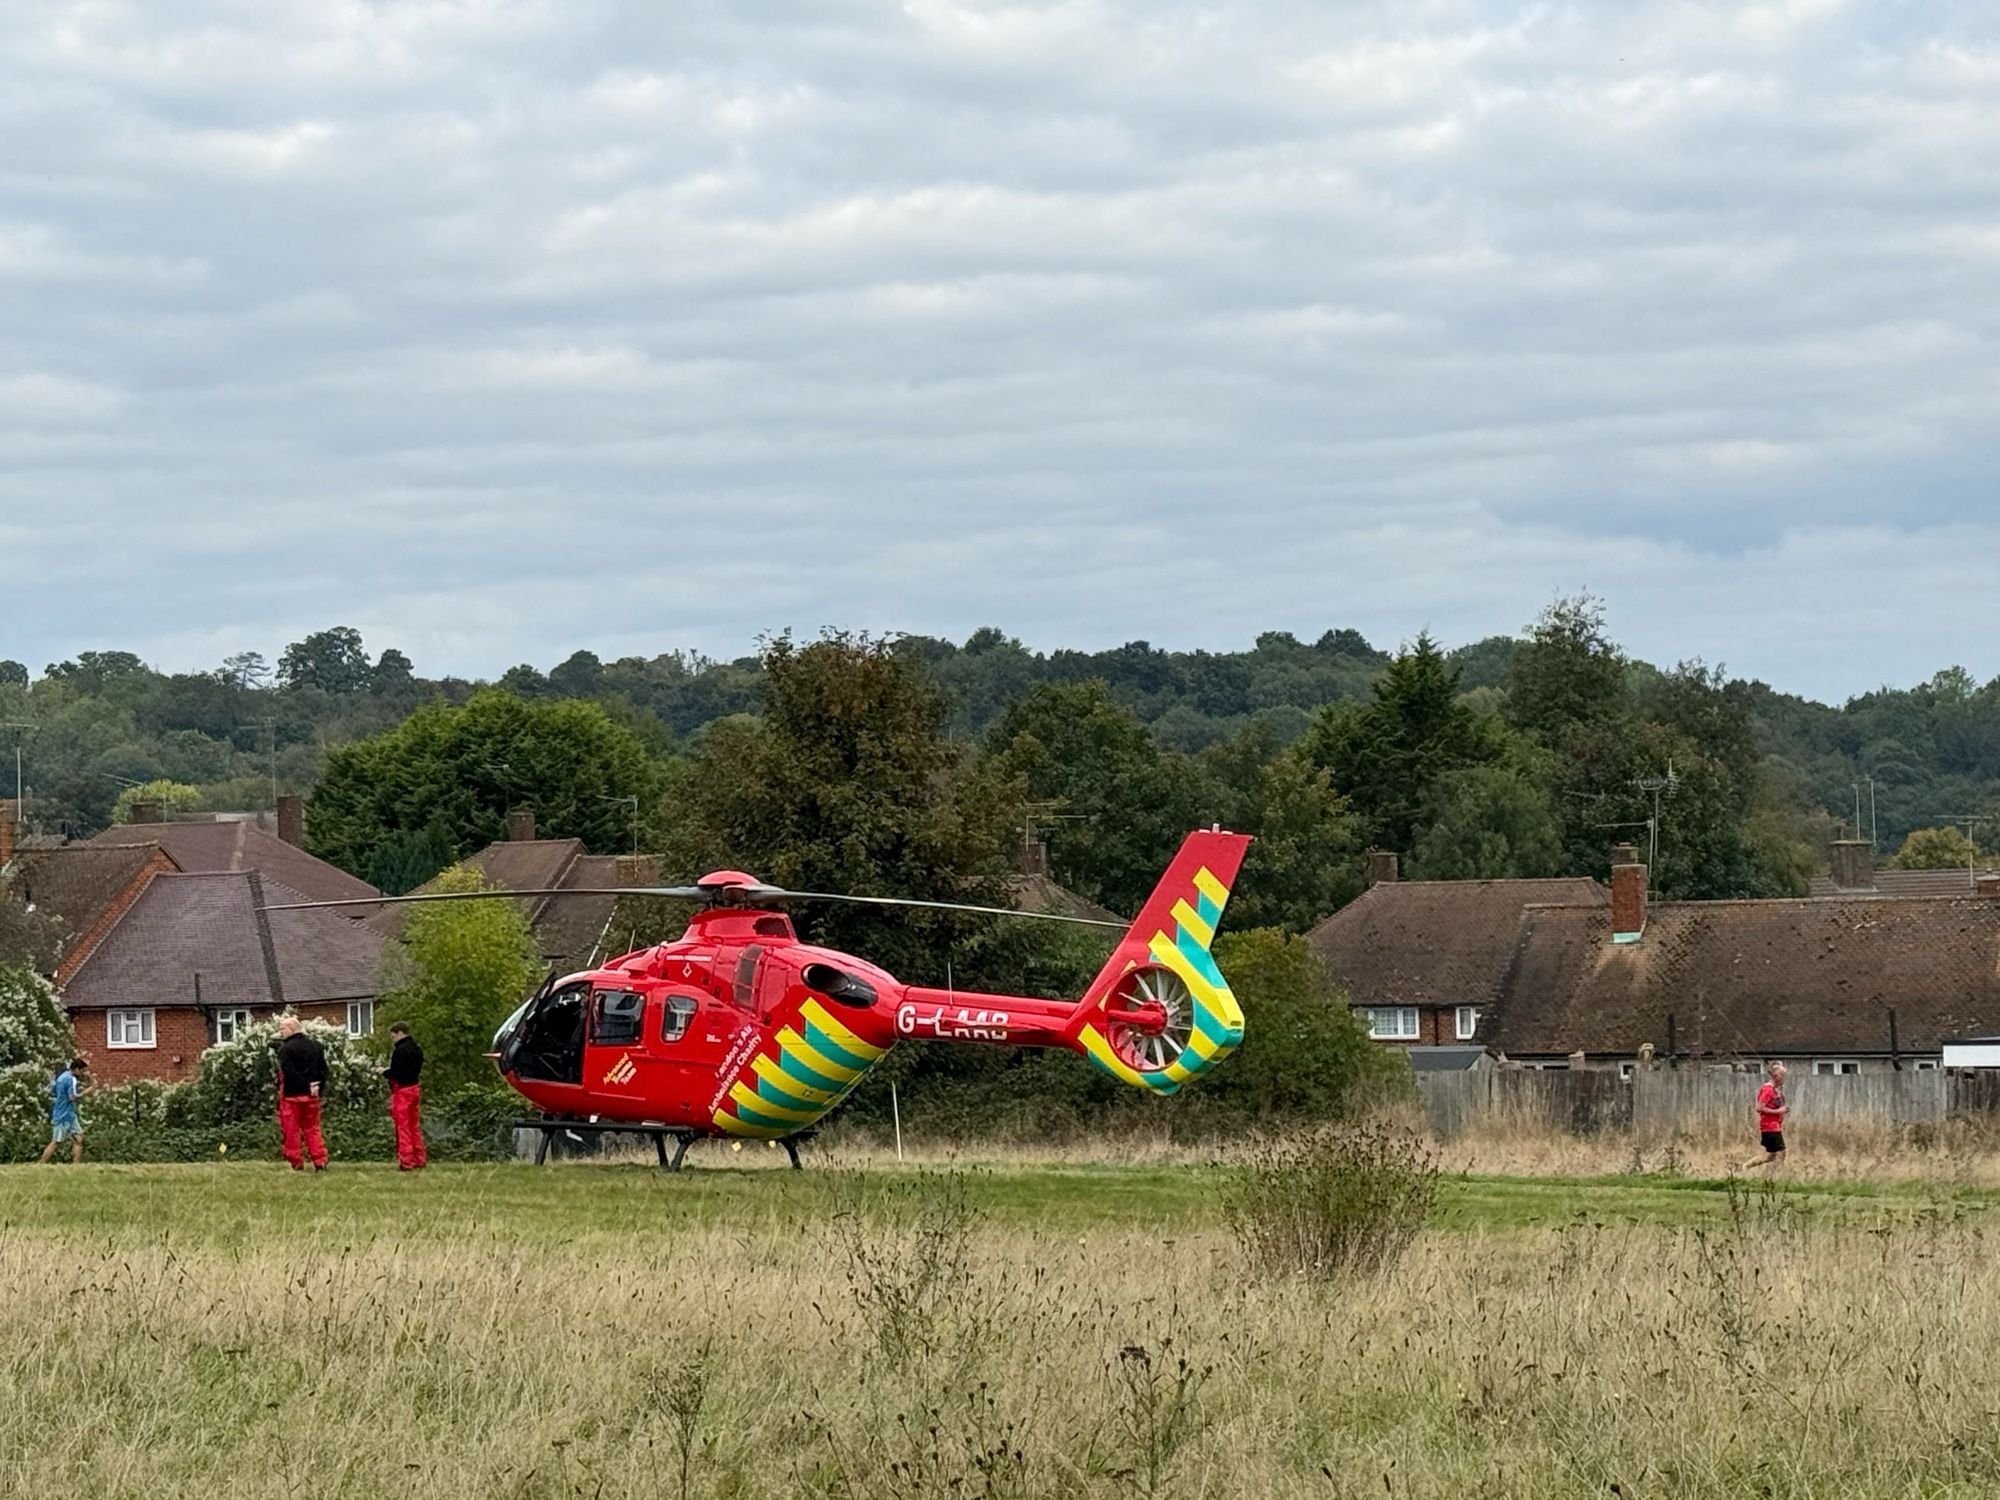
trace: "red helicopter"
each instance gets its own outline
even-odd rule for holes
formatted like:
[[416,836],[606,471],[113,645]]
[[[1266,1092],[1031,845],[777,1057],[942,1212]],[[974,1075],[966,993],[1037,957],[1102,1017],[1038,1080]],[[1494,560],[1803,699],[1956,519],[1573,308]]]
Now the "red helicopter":
[[[652,1134],[663,1167],[678,1169],[691,1142],[704,1137],[753,1138],[783,1144],[797,1168],[797,1147],[900,1040],[1072,1049],[1130,1085],[1169,1095],[1219,1062],[1242,1039],[1243,1015],[1209,948],[1251,837],[1215,830],[1192,832],[1083,998],[1072,1002],[907,985],[863,959],[801,942],[781,904],[802,900],[859,902],[1089,921],[952,903],[784,890],[732,869],[713,872],[688,887],[620,888],[615,894],[706,900],[679,939],[634,951],[592,970],[547,982],[499,1027],[491,1054],[507,1082],[542,1112],[540,1161],[557,1131],[634,1131]],[[495,890],[302,905],[337,906],[586,893]],[[678,1143],[670,1164],[664,1146],[669,1136]]]

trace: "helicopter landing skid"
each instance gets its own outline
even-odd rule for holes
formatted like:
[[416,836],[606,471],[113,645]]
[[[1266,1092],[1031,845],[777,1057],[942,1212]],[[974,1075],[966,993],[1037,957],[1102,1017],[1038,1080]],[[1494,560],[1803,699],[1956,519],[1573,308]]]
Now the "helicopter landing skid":
[[[517,1128],[533,1130],[539,1134],[533,1162],[538,1166],[546,1163],[557,1135],[566,1133],[574,1136],[614,1134],[648,1135],[653,1140],[660,1169],[669,1172],[680,1172],[689,1149],[703,1133],[682,1127],[575,1119],[538,1118],[520,1122]],[[792,1170],[802,1170],[798,1146],[815,1135],[816,1131],[806,1130],[778,1139],[775,1143],[786,1149]],[[671,1136],[675,1145],[670,1159],[666,1143]]]

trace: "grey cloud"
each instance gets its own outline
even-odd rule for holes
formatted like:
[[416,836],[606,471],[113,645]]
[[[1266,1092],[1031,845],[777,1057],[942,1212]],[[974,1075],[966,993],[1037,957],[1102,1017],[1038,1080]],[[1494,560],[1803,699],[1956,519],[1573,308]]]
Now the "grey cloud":
[[1992,506],[2000,217],[2000,45],[1971,10],[1794,3],[1743,7],[1098,3],[412,4],[292,8],[198,0],[184,5],[0,6],[0,545],[17,598],[0,653],[40,661],[114,644],[184,667],[344,620],[438,672],[687,645],[733,655],[764,629],[837,623],[957,634],[996,621],[1038,644],[1241,644],[1266,627],[1468,637],[1516,627],[1557,589],[1598,588],[1635,650],[1704,657],[1832,696],[1958,661],[2000,672],[1980,571],[2000,538]]

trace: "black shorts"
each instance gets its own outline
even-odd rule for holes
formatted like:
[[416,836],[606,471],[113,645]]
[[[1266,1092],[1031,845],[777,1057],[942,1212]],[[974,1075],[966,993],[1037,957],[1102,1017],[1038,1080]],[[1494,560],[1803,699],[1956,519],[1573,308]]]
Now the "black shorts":
[[1763,1149],[1768,1153],[1782,1153],[1786,1148],[1783,1132],[1763,1131],[1760,1135]]

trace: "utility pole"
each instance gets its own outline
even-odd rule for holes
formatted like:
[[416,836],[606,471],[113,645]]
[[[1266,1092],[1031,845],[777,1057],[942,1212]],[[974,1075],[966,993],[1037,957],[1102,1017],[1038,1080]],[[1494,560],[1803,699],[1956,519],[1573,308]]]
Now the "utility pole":
[[26,735],[38,729],[38,724],[25,721],[0,721],[0,727],[16,730],[16,773],[14,785],[15,799],[15,821],[25,829],[27,821],[27,797],[23,776],[23,747]]
[[274,819],[278,803],[277,738],[277,721],[274,716],[256,722],[236,726],[239,730],[261,728],[268,733],[269,741],[270,773],[272,808]]
[[1968,857],[1968,887],[1976,887],[1976,876],[1978,852],[1974,826],[1979,823],[1996,821],[2000,815],[1990,814],[1968,814],[1956,815],[1932,814],[1934,818],[1950,826],[1963,825],[1971,848]]

